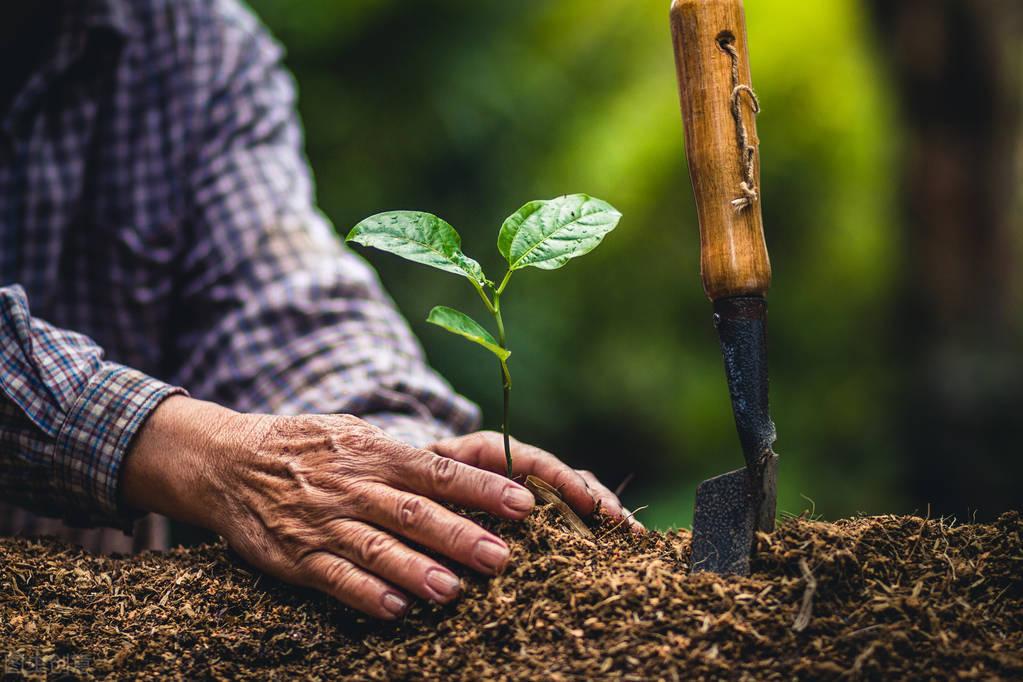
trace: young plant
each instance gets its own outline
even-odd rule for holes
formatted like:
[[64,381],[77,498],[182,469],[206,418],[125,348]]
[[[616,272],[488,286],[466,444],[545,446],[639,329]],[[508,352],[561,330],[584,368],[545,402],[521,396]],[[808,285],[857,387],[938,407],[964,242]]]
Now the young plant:
[[503,389],[503,413],[502,428],[508,478],[512,477],[512,457],[509,439],[509,401],[512,382],[508,364],[510,354],[501,309],[501,302],[513,273],[528,266],[548,270],[560,268],[571,259],[585,254],[594,249],[619,222],[621,214],[608,203],[584,194],[574,194],[547,200],[531,201],[507,218],[500,229],[497,242],[498,250],[507,262],[507,272],[497,285],[485,276],[480,264],[461,251],[461,237],[451,225],[433,214],[410,211],[394,211],[377,214],[362,221],[351,230],[346,240],[392,253],[407,259],[465,277],[476,291],[496,323],[497,338],[466,314],[445,306],[434,307],[426,320],[483,347],[496,356],[499,362]]

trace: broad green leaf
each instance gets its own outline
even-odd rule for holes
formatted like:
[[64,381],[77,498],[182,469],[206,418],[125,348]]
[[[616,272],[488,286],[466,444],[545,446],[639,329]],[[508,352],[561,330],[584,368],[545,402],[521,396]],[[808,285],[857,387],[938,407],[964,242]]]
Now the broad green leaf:
[[494,353],[502,361],[507,360],[511,353],[500,346],[497,340],[485,328],[468,316],[454,309],[443,306],[436,306],[430,311],[427,321],[480,345]]
[[608,203],[584,194],[573,194],[546,201],[533,201],[526,204],[504,222],[499,234],[498,249],[508,262],[510,271],[529,266],[550,270],[562,267],[568,260],[585,254],[594,249],[619,222],[621,214]]
[[392,253],[412,261],[431,266],[449,272],[466,276],[482,286],[487,282],[479,263],[462,253],[460,236],[452,226],[438,217],[428,213],[409,211],[393,211],[374,215],[360,222],[349,233],[346,240]]

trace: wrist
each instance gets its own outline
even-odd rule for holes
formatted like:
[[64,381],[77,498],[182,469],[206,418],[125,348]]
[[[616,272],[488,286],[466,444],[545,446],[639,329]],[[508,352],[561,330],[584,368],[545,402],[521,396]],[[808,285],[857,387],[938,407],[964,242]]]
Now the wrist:
[[182,396],[171,396],[162,402],[147,419],[135,438],[122,464],[121,499],[127,507],[143,511],[159,513],[174,519],[216,530],[216,512],[221,496],[223,468],[228,458],[233,423],[243,415],[213,403]]

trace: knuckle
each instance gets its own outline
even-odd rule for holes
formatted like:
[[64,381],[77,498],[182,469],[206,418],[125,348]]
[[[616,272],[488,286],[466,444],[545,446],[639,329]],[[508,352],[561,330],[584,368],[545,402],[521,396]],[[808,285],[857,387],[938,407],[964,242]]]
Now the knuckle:
[[428,465],[431,478],[438,486],[443,488],[451,485],[457,477],[458,471],[458,463],[451,459],[435,455]]
[[404,531],[410,530],[423,526],[429,515],[429,511],[421,498],[417,497],[410,497],[405,499],[400,503],[397,516],[398,525]]
[[414,553],[409,553],[409,555],[403,558],[401,562],[401,572],[408,576],[413,576],[413,579],[425,582],[427,572],[433,563],[430,560]]
[[388,555],[395,545],[395,541],[384,533],[367,533],[359,544],[357,551],[362,562],[366,565],[375,565],[382,561]]
[[323,569],[323,579],[334,589],[340,592],[344,592],[353,589],[357,579],[357,570],[354,565],[346,561],[339,560],[328,563]]
[[466,473],[467,479],[471,484],[472,489],[478,493],[475,497],[480,500],[490,500],[500,498],[506,489],[520,487],[509,485],[509,480],[502,475],[475,469]]
[[559,490],[569,483],[580,481],[581,477],[578,473],[567,468],[560,468],[558,472],[555,474],[554,479],[551,483]]
[[454,548],[463,546],[470,542],[474,542],[474,539],[469,537],[470,531],[465,524],[459,523],[455,523],[446,529],[444,540],[448,546]]

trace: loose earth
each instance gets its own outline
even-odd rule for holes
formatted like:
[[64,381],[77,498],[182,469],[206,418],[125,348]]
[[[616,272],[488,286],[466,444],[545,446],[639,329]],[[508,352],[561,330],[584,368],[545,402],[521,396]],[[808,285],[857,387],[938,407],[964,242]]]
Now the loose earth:
[[373,623],[321,596],[282,585],[245,568],[224,546],[209,546],[122,558],[95,557],[53,541],[0,540],[0,653],[6,677],[234,679],[240,678],[524,680],[1023,679],[1023,517],[1009,512],[990,525],[953,523],[949,520],[891,516],[858,518],[831,523],[800,518],[786,519],[774,534],[759,536],[753,576],[742,578],[688,573],[689,535],[684,531],[635,535],[607,520],[597,525],[593,542],[570,532],[551,509],[541,509],[523,524],[474,517],[509,540],[514,552],[507,573],[489,580],[464,573],[464,597],[448,608],[418,603],[400,624]]

